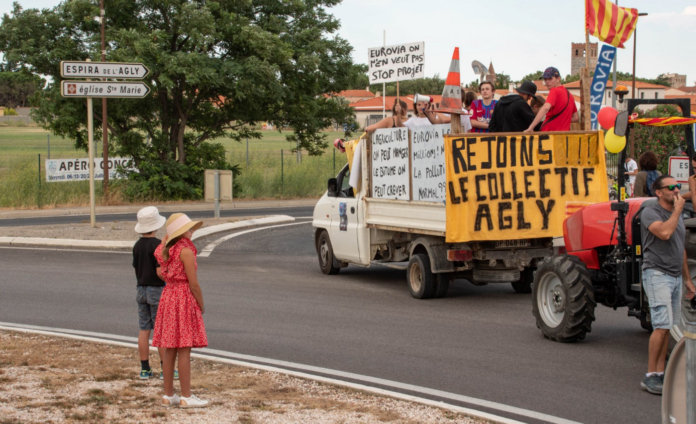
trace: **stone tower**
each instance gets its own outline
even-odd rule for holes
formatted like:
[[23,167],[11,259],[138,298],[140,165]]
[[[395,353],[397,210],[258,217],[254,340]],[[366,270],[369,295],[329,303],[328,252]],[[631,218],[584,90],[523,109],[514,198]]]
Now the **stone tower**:
[[495,87],[497,80],[497,76],[495,73],[494,66],[493,68],[492,60],[491,62],[488,69],[489,70],[489,74],[485,76],[485,81],[491,82]]
[[[581,68],[585,66],[585,51],[586,47],[585,43],[571,43],[571,75],[575,75],[579,74]],[[598,43],[590,43],[589,54],[590,72],[593,72],[597,64],[598,50]]]

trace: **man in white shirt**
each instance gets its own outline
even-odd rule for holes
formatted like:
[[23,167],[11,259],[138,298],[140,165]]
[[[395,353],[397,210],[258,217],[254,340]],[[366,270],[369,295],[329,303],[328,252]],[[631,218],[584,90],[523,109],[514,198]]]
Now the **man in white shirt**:
[[631,157],[627,155],[625,163],[625,168],[626,172],[625,175],[627,175],[629,179],[626,185],[627,193],[628,196],[631,197],[633,196],[633,191],[637,173],[638,173],[638,166],[635,160]]

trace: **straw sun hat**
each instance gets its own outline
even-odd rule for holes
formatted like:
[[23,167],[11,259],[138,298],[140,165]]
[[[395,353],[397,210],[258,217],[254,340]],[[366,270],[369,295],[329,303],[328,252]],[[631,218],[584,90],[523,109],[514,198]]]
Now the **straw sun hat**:
[[190,230],[194,231],[200,228],[204,224],[200,221],[193,221],[186,215],[182,213],[174,213],[167,219],[165,224],[168,237],[166,245],[170,245],[173,240]]

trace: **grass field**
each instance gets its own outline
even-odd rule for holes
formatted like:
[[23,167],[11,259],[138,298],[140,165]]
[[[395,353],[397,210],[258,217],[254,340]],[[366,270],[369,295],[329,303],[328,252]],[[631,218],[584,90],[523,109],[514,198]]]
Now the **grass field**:
[[[230,164],[239,164],[243,174],[236,179],[240,189],[237,197],[251,199],[314,197],[319,196],[325,191],[327,179],[334,175],[346,162],[345,155],[338,152],[330,145],[322,156],[310,157],[304,151],[299,164],[296,154],[290,152],[292,145],[285,140],[285,134],[274,131],[262,131],[263,138],[259,140],[249,140],[248,155],[249,160],[247,165],[247,142],[239,143],[227,138],[212,140],[224,145]],[[7,127],[0,127],[0,208],[39,208],[66,205],[87,205],[89,200],[88,182],[45,182],[44,160],[48,159],[48,142],[49,132],[36,127]],[[73,141],[50,135],[50,158],[78,158],[87,156],[86,152],[74,150]],[[327,132],[327,141],[332,142],[334,138],[343,136],[343,132]],[[101,186],[98,182],[96,195],[99,203],[102,197]],[[99,141],[95,151],[96,156],[103,154]],[[122,201],[117,196],[109,200],[113,204]],[[41,181],[39,184],[39,166],[41,166]]]

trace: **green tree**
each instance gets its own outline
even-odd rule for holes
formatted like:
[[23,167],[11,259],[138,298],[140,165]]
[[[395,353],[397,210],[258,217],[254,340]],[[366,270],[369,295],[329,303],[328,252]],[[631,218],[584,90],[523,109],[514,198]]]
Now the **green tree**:
[[[647,151],[652,151],[658,157],[659,161],[658,170],[666,174],[668,169],[669,156],[680,155],[686,153],[686,142],[684,139],[685,132],[683,126],[666,126],[662,127],[648,126],[644,126],[636,124],[631,133],[635,143],[636,155],[638,157],[643,153]],[[682,117],[681,111],[677,106],[671,105],[660,105],[646,112],[639,109],[636,110],[640,118],[654,118],[676,116]]]
[[[202,167],[225,166],[223,146],[209,142],[224,135],[237,140],[261,137],[253,128],[258,122],[267,121],[279,127],[290,126],[295,132],[286,139],[313,155],[321,154],[327,143],[321,130],[335,123],[353,123],[352,112],[347,103],[337,98],[321,94],[345,90],[356,77],[349,44],[335,34],[340,24],[325,8],[337,5],[341,0],[247,0],[190,1],[182,0],[106,0],[107,61],[142,62],[151,70],[145,81],[153,91],[144,99],[109,100],[109,129],[114,153],[134,156],[146,194],[185,197],[201,197]],[[95,59],[100,58],[98,4],[95,0],[67,0],[52,9],[24,9],[16,2],[11,15],[4,15],[0,29],[0,49],[8,60],[38,75],[50,76],[54,81],[32,98],[35,119],[55,134],[73,139],[77,148],[86,148],[86,108],[84,100],[61,98],[60,93],[59,61]],[[100,102],[95,102],[95,122],[101,119]],[[156,175],[162,176],[155,185],[144,184]]]
[[479,80],[475,80],[466,85],[467,90],[470,90],[474,92],[479,92],[479,84],[480,86]]
[[519,82],[524,81],[532,81],[540,80],[542,79],[543,71],[536,71],[536,72],[529,74],[525,75]]
[[496,89],[508,89],[511,82],[511,80],[510,76],[502,72],[498,73],[496,73]]
[[34,75],[25,69],[12,69],[7,63],[0,65],[0,105],[14,108],[19,107],[25,107],[29,106],[29,99],[36,91],[41,89],[45,86],[46,81],[38,75]]
[[[427,94],[440,94],[444,91],[445,80],[440,77],[438,73],[431,77],[402,81],[399,84],[399,95],[412,95],[416,93]],[[396,82],[394,82],[385,84],[385,96],[396,96],[397,92],[396,88],[397,88]],[[371,86],[371,90],[374,92],[382,90],[382,84],[376,84]]]

